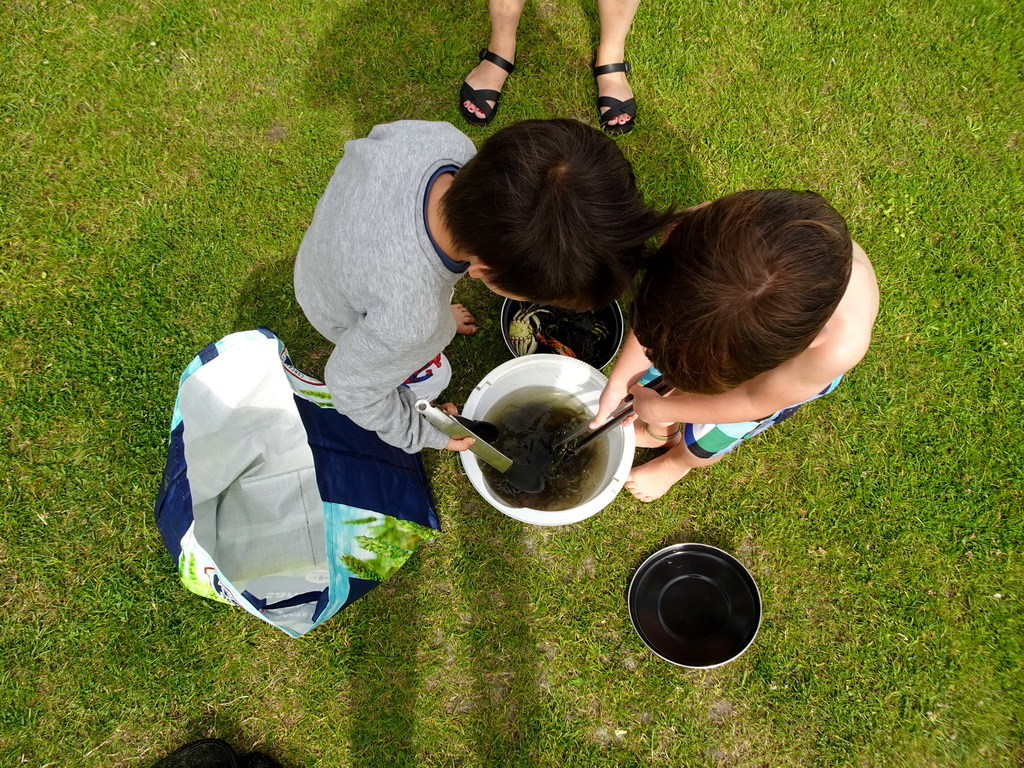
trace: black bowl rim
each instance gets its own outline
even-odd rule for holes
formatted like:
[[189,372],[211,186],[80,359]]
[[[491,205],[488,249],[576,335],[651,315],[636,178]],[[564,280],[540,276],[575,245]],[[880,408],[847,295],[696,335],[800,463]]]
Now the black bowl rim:
[[[626,328],[625,315],[617,298],[603,308],[594,311],[600,311],[607,308],[614,308],[618,321],[618,339],[607,360],[600,365],[590,365],[600,370],[612,362],[621,349],[626,337]],[[499,313],[499,323],[503,340],[509,353],[515,358],[519,357],[512,346],[509,338],[507,324],[504,319],[506,314],[510,312],[510,306],[514,303],[518,304],[539,303],[537,302],[526,302],[521,300],[504,297],[501,309]]]
[[[712,545],[695,542],[685,542],[667,546],[653,553],[643,561],[631,578],[627,595],[627,605],[631,623],[640,639],[655,655],[677,666],[695,669],[708,669],[720,666],[736,659],[748,650],[759,632],[763,616],[763,603],[757,584],[749,570],[734,556],[728,552]],[[658,648],[646,637],[637,620],[635,608],[640,579],[658,563],[674,553],[692,551],[715,555],[732,567],[749,587],[756,606],[756,614],[753,624],[753,631],[744,646],[730,657],[714,664],[690,664],[667,655],[663,650]]]

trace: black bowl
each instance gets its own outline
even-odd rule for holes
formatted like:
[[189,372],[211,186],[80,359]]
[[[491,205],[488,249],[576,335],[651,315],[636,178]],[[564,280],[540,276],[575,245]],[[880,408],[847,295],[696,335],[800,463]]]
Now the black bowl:
[[719,666],[740,656],[753,641],[759,629],[762,612],[760,595],[752,576],[734,556],[712,546],[694,543],[683,543],[667,547],[653,554],[639,567],[630,584],[628,595],[630,618],[640,638],[658,656],[677,665],[693,668],[709,668]]
[[[575,356],[597,369],[602,369],[613,360],[623,341],[625,332],[624,316],[617,301],[593,312],[571,313],[561,309],[506,298],[502,305],[500,316],[502,335],[507,348],[514,356],[518,356],[509,334],[509,326],[518,311],[531,307],[552,312],[556,315],[541,313],[537,315],[542,332],[553,317],[568,318],[568,323],[564,319],[560,328],[549,334],[573,352]],[[589,334],[583,330],[592,321],[601,324],[606,332],[601,335]],[[540,342],[535,353],[558,354],[557,348]],[[578,325],[571,321],[575,318],[582,320]]]

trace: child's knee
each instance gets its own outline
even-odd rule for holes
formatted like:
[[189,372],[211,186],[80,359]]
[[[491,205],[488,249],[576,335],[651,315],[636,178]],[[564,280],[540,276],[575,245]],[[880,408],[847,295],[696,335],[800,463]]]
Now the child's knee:
[[679,444],[672,449],[673,452],[678,452],[678,455],[674,458],[678,463],[683,464],[690,468],[698,468],[710,466],[721,460],[725,454],[720,455],[709,458],[703,458],[699,457],[693,453],[684,441]]

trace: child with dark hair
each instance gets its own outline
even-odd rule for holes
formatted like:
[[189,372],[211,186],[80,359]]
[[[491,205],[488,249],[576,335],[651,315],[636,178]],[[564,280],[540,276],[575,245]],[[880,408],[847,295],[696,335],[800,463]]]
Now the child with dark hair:
[[669,221],[668,216],[651,211],[638,193],[632,169],[615,142],[589,126],[573,120],[529,120],[516,123],[494,134],[452,180],[450,189],[443,202],[443,219],[455,247],[474,261],[468,272],[474,278],[479,271],[490,288],[502,296],[525,297],[530,301],[582,311],[606,306],[630,287],[645,254],[648,241]]
[[359,425],[411,454],[425,447],[465,451],[472,440],[450,438],[426,422],[413,406],[418,398],[433,399],[446,385],[451,372],[442,351],[457,333],[470,334],[476,330],[472,316],[461,304],[449,305],[456,282],[467,273],[501,296],[576,309],[604,306],[628,287],[643,260],[647,241],[665,226],[669,218],[645,205],[635,185],[631,167],[613,141],[594,128],[569,120],[533,120],[509,126],[486,140],[478,153],[467,136],[445,122],[403,121],[376,126],[367,138],[349,141],[298,251],[294,279],[296,296],[310,323],[335,345],[324,374],[335,408]]
[[[598,425],[628,393],[633,394],[638,447],[669,447],[663,455],[632,470],[625,486],[642,502],[657,499],[692,468],[710,466],[744,441],[793,414],[800,405],[834,391],[844,374],[865,356],[878,310],[878,288],[868,256],[850,237],[844,219],[818,194],[785,190],[747,190],[680,212],[642,279],[633,308],[633,326],[604,391],[592,426]],[[638,385],[659,371],[674,389],[662,396]]]

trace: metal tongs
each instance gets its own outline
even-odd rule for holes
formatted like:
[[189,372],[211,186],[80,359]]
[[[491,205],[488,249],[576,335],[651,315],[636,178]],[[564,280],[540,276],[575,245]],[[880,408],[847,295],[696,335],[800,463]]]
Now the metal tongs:
[[488,422],[475,421],[459,416],[453,416],[438,408],[425,399],[416,401],[415,408],[426,417],[428,422],[449,436],[457,438],[471,437],[476,441],[468,449],[485,462],[503,474],[510,485],[525,493],[539,493],[545,487],[545,480],[540,471],[526,464],[515,462],[492,446],[484,437],[488,436],[492,441],[498,437],[498,429]]
[[[587,419],[555,442],[552,446],[552,452],[557,452],[561,458],[573,452],[619,425],[635,412],[632,405],[633,395],[628,395],[604,423],[593,429],[589,425],[592,419]],[[673,388],[663,380],[663,376],[659,375],[643,386],[663,394]]]

